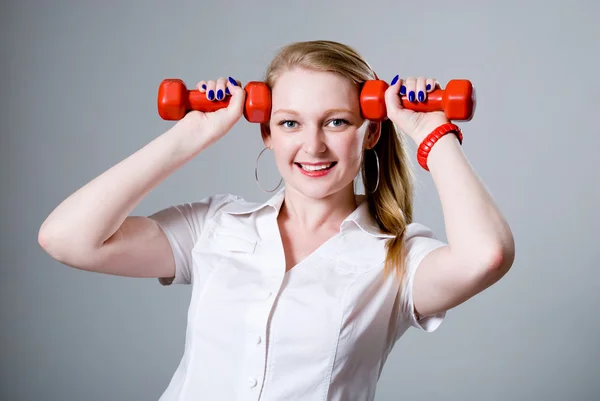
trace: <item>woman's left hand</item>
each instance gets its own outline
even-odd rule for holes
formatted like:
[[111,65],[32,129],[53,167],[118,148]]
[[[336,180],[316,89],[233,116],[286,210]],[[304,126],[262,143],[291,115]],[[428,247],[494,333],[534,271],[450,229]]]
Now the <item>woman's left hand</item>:
[[407,101],[416,103],[426,101],[428,93],[439,87],[439,83],[433,78],[417,77],[409,77],[403,80],[396,76],[392,81],[385,93],[385,99],[388,117],[396,126],[399,129],[415,141],[418,146],[435,128],[441,125],[450,122],[443,111],[427,112],[417,112],[404,108],[401,103],[400,95],[407,94]]

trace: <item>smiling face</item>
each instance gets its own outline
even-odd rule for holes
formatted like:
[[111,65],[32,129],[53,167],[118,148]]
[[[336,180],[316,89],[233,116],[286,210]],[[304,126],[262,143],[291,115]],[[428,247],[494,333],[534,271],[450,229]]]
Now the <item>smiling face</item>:
[[365,135],[368,131],[369,122],[363,119],[360,112],[359,95],[357,87],[342,76],[327,72],[317,72],[304,69],[294,69],[283,73],[279,76],[272,90],[272,114],[268,129],[263,126],[263,137],[265,145],[273,149],[277,166],[285,182],[287,187],[312,198],[323,198],[343,190],[353,190],[353,182],[360,169],[364,147],[370,148],[376,144],[377,135],[370,135],[365,143]]

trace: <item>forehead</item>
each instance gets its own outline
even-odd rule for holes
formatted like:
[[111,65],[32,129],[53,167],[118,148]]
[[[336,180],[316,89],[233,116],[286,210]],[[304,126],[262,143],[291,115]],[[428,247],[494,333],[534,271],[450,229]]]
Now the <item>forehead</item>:
[[301,69],[295,69],[281,73],[272,89],[272,106],[275,111],[280,108],[302,111],[313,111],[332,108],[347,108],[359,112],[359,95],[357,87],[349,80],[337,74],[329,72],[320,72]]

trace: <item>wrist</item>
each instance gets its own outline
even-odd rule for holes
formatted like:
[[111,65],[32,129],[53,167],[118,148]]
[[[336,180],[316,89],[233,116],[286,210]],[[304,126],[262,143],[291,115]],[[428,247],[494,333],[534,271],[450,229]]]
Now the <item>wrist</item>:
[[168,147],[170,148],[174,158],[186,160],[195,157],[200,152],[210,145],[203,136],[196,131],[185,126],[185,124],[176,124],[164,133],[165,140],[169,143]]
[[455,145],[462,145],[462,133],[459,127],[452,123],[444,123],[434,128],[419,144],[417,152],[417,161],[422,168],[429,171],[428,165],[431,154],[435,152],[434,149],[437,150],[449,141]]
[[452,134],[447,134],[440,138],[436,143],[431,149],[429,153],[427,161],[427,165],[429,170],[435,170],[438,165],[446,165],[447,157],[445,157],[449,155],[455,151],[461,151],[461,145],[456,135]]

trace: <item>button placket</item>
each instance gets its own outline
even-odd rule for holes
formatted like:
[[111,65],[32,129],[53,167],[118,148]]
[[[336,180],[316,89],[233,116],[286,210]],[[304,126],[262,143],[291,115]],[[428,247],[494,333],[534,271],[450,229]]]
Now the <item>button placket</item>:
[[264,378],[266,363],[266,333],[274,301],[275,289],[277,283],[267,279],[262,283],[261,287],[258,291],[256,301],[249,312],[248,318],[251,323],[251,332],[254,332],[247,339],[247,343],[251,350],[247,361],[246,372],[246,381],[245,385],[248,391],[253,393],[262,387],[260,384]]

